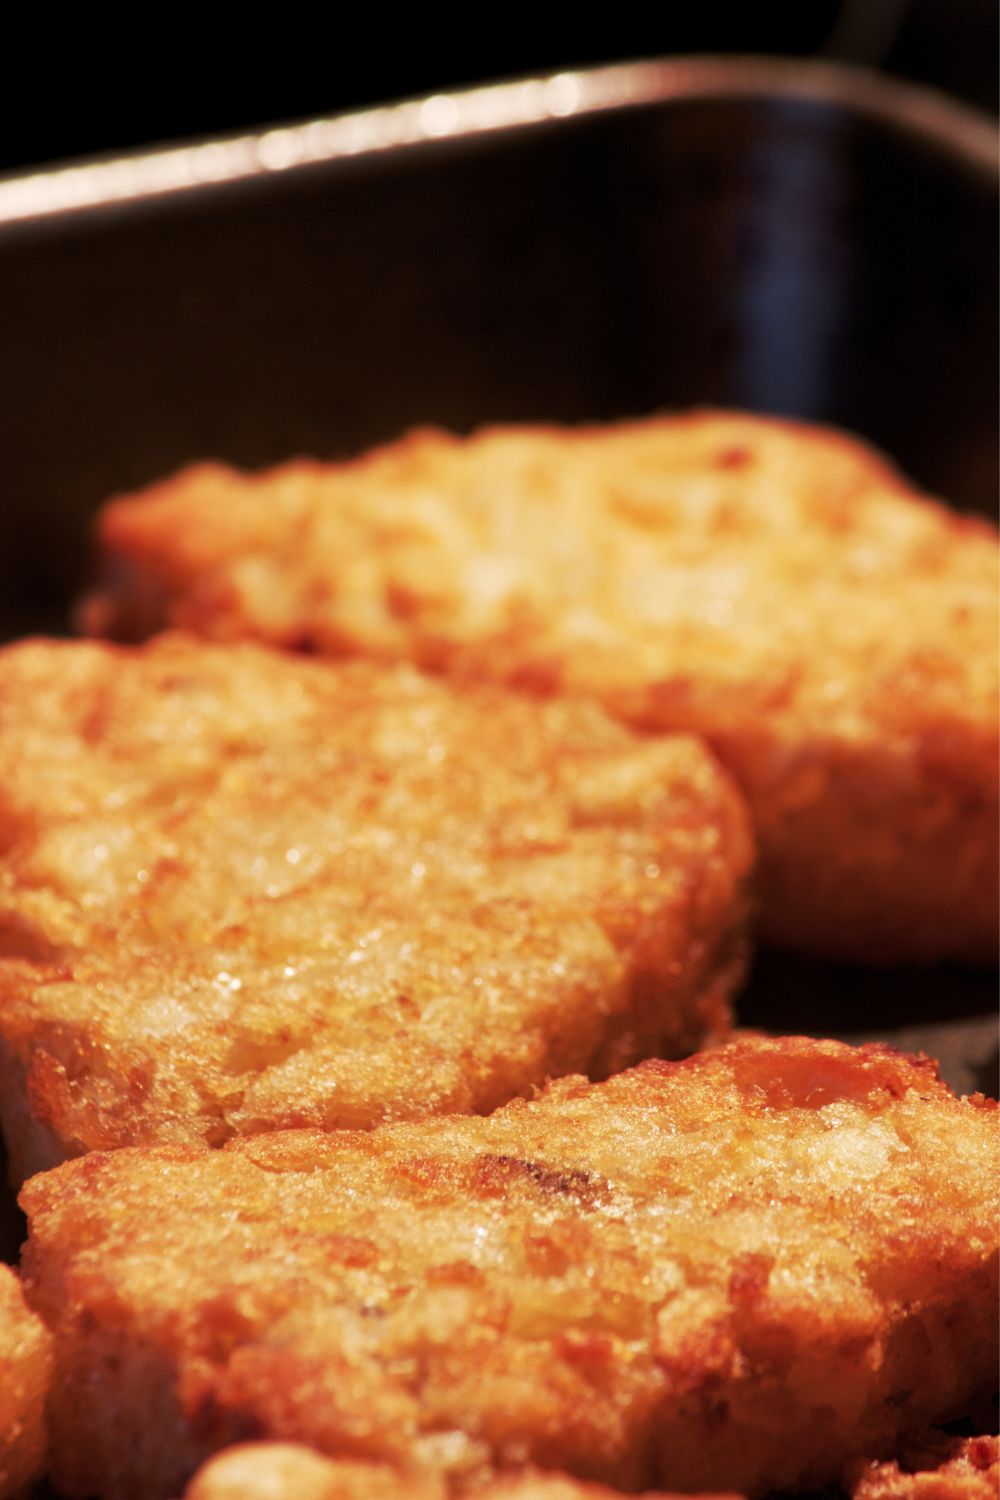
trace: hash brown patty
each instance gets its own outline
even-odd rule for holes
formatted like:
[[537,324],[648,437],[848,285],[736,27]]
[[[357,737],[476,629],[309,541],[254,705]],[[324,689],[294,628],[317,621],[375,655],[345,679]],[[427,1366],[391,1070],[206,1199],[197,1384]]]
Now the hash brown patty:
[[961,1415],[995,1374],[1000,1180],[995,1102],[951,1096],[929,1063],[874,1045],[745,1039],[678,1063],[650,1062],[598,1084],[567,1078],[488,1117],[436,1118],[355,1133],[282,1132],[230,1141],[220,1152],[183,1146],[95,1153],[32,1179],[20,1196],[31,1226],[23,1261],[27,1295],[53,1331],[57,1358],[51,1418],[55,1482],[72,1494],[155,1500],[175,1493],[211,1453],[253,1435],[443,1478],[459,1493],[529,1463],[630,1489],[727,1490],[756,1494],[832,1483],[852,1458],[889,1455],[906,1435]]
[[7,1265],[0,1265],[0,1500],[19,1495],[42,1471],[46,1454],[44,1409],[50,1370],[50,1339],[41,1321],[27,1306],[17,1275]]
[[865,961],[995,960],[997,951],[998,558],[995,529],[918,495],[871,448],[831,430],[736,414],[702,413],[601,428],[499,428],[465,439],[423,430],[350,463],[296,462],[257,477],[206,464],[107,506],[98,525],[105,579],[82,613],[92,631],[134,637],[170,622],[218,638],[251,637],[334,656],[402,657],[467,679],[504,681],[536,693],[585,692],[639,729],[703,734],[740,780],[752,807],[761,850],[762,936],[777,945]]
[[279,1126],[356,1127],[443,1111],[486,1111],[565,1072],[600,1076],[650,1055],[680,1056],[728,1030],[730,995],[743,973],[751,842],[743,799],[701,745],[687,738],[641,740],[587,703],[535,703],[512,694],[427,680],[410,668],[357,663],[333,669],[249,645],[221,647],[174,635],[133,651],[92,643],[28,642],[0,653],[0,953],[0,1109],[16,1180],[83,1150],[157,1141],[220,1141]]

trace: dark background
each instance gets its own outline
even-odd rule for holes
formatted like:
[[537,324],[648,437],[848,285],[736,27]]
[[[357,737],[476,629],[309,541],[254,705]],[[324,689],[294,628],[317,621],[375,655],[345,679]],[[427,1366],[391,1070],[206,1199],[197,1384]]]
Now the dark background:
[[715,0],[651,7],[640,18],[629,5],[588,22],[573,7],[557,18],[543,7],[469,7],[447,26],[426,9],[391,11],[385,6],[329,7],[310,16],[300,9],[192,13],[147,9],[104,27],[89,13],[34,21],[19,34],[8,33],[0,114],[0,172],[13,172],[43,163],[315,116],[487,81],[636,58],[719,52],[811,56],[858,62],[945,90],[991,113],[997,110],[998,21],[995,0],[813,0],[799,8],[759,3],[737,17]]

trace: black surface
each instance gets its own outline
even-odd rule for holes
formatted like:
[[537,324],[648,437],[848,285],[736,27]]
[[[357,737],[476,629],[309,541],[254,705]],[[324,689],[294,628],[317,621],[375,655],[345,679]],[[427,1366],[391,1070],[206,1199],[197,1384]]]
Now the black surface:
[[483,82],[637,58],[711,53],[825,56],[880,68],[888,74],[941,88],[985,109],[997,109],[998,17],[993,0],[814,0],[807,6],[762,3],[744,7],[704,0],[698,6],[602,7],[590,20],[579,10],[547,18],[535,9],[506,5],[502,13],[450,18],[420,10],[387,15],[357,7],[332,14],[330,34],[321,41],[306,24],[282,25],[280,16],[228,17],[228,24],[208,27],[203,18],[153,12],[143,40],[86,12],[61,15],[58,29],[12,12],[6,42],[10,62],[0,103],[0,172],[49,161],[326,114]]

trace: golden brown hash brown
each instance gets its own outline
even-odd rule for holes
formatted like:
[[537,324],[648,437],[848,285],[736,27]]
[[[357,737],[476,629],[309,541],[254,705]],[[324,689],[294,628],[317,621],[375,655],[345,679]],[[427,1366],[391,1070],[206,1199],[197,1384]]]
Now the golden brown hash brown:
[[[450,1491],[440,1475],[419,1475],[365,1462],[327,1459],[301,1446],[290,1444],[248,1443],[226,1450],[200,1469],[185,1493],[184,1500],[449,1500]],[[530,1471],[503,1478],[476,1490],[476,1500],[622,1500],[621,1493],[600,1485],[577,1481],[564,1475]],[[660,1492],[647,1492],[646,1500],[669,1500]],[[740,1500],[733,1495],[712,1500]]]
[[868,447],[831,430],[734,414],[700,414],[601,428],[488,429],[467,440],[424,430],[349,464],[297,462],[256,477],[208,464],[106,507],[98,527],[106,580],[83,614],[92,631],[132,636],[173,622],[219,638],[252,637],[329,654],[402,658],[472,679],[501,680],[538,693],[585,692],[640,729],[705,734],[748,793],[760,839],[763,937],[781,945],[868,960],[995,959],[997,948],[997,549],[994,529],[917,495]]
[[57,1365],[51,1411],[56,1483],[73,1495],[153,1498],[173,1494],[211,1452],[251,1437],[304,1444],[334,1457],[366,1460],[445,1478],[458,1493],[528,1464],[623,1487],[762,1492],[830,1483],[854,1457],[891,1454],[904,1435],[962,1415],[994,1374],[999,1213],[996,1105],[979,1096],[958,1100],[937,1080],[934,1064],[875,1047],[790,1039],[740,1041],[678,1063],[650,1062],[599,1084],[562,1079],[535,1101],[515,1101],[489,1117],[436,1118],[363,1132],[286,1132],[232,1140],[222,1149],[163,1147],[93,1154],[34,1178],[21,1192],[31,1229],[23,1264],[29,1297],[54,1331]]
[[41,1473],[46,1455],[44,1407],[50,1372],[50,1339],[40,1320],[26,1305],[20,1283],[15,1273],[5,1265],[0,1265],[0,1500],[21,1494],[27,1485]]
[[728,1029],[728,996],[742,975],[750,839],[742,799],[702,746],[687,738],[642,741],[586,703],[537,704],[500,690],[453,687],[404,668],[358,663],[335,669],[250,646],[222,647],[170,636],[133,652],[91,643],[29,643],[0,653],[0,948],[12,956],[0,963],[0,1105],[16,1178],[87,1149],[162,1140],[209,1141],[279,1126],[358,1127],[440,1111],[486,1111],[562,1072],[606,1073],[650,1055],[681,1055]]
[[939,1434],[934,1438],[910,1447],[901,1461],[859,1463],[847,1477],[847,1486],[854,1500],[995,1500],[1000,1490],[1000,1444],[995,1436],[952,1438]]

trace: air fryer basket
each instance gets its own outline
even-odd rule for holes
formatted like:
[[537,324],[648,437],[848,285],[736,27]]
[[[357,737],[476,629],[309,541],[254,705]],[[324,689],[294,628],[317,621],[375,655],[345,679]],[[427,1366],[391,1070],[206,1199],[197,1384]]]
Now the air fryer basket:
[[[70,603],[86,579],[89,522],[99,501],[205,456],[258,466],[298,453],[344,456],[420,422],[468,430],[487,420],[599,419],[714,403],[839,423],[875,441],[916,481],[962,508],[992,513],[997,501],[997,191],[995,134],[987,121],[932,95],[843,70],[765,61],[681,60],[509,85],[297,127],[0,182],[0,636],[70,629]],[[871,972],[764,955],[740,1008],[743,1023],[816,1034],[877,1035],[935,1052],[958,1087],[995,1087],[995,974],[976,971]]]

